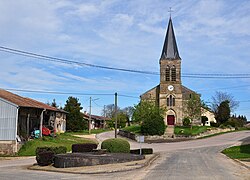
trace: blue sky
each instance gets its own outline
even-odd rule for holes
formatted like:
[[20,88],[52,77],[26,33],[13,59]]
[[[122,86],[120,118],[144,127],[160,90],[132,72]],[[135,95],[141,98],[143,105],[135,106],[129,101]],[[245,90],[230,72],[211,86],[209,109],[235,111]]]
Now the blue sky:
[[[165,36],[166,29],[169,17],[169,7],[173,8],[172,18],[179,51],[182,61],[182,73],[249,73],[250,66],[249,62],[250,54],[250,0],[179,0],[92,0],[59,1],[45,0],[10,0],[6,1],[0,0],[0,46],[8,47],[81,62],[114,67],[159,72],[159,61]],[[131,73],[119,72],[80,66],[49,62],[37,59],[19,56],[0,51],[1,64],[0,69],[0,88],[8,88],[49,91],[72,92],[96,94],[115,93],[133,96],[138,96],[159,83],[159,76]],[[191,89],[200,93],[205,101],[211,101],[211,97],[217,90],[232,94],[236,100],[243,101],[250,100],[250,79],[195,79],[182,77],[183,84]],[[64,106],[65,102],[69,95],[58,95],[14,92],[21,95],[33,98],[43,102],[51,102],[54,97],[58,104]],[[103,105],[114,103],[114,96],[95,95],[91,98],[99,98],[93,105],[93,114],[100,114]],[[131,106],[137,103],[140,99],[123,97],[119,97],[117,104],[121,107]],[[241,102],[235,113],[245,115],[250,119],[250,102]],[[72,95],[79,98],[84,110],[88,110],[89,96],[82,96]]]

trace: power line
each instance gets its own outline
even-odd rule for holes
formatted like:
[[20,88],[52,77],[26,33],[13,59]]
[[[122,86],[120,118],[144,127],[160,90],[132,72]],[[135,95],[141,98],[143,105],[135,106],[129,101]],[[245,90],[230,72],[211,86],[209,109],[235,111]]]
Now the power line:
[[[108,93],[87,93],[71,92],[64,92],[52,91],[36,90],[19,89],[9,88],[5,88],[4,90],[19,92],[36,93],[42,94],[46,94],[63,95],[73,95],[90,96],[113,96],[116,94],[112,93],[114,94]],[[128,95],[120,94],[122,95],[118,94],[118,96],[130,98],[134,98],[139,99],[139,97]],[[102,107],[99,105],[94,101],[93,101],[96,105]],[[84,104],[87,100],[88,101],[88,99],[84,101]]]
[[94,95],[99,96],[97,95],[102,96],[114,96],[114,94],[97,93],[86,93],[70,92],[65,92],[51,91],[35,90],[18,89],[9,88],[7,88],[3,90],[15,91],[20,92],[40,93],[43,94],[50,94],[65,95],[75,95],[90,96],[96,96]]
[[[160,73],[152,71],[145,71],[130,69],[121,68],[113,67],[98,65],[87,63],[75,61],[67,59],[49,56],[26,51],[19,50],[2,46],[0,46],[0,51],[6,52],[9,53],[28,57],[35,58],[43,60],[52,62],[56,62],[68,64],[75,64],[81,66],[87,66],[95,68],[99,68],[103,69],[119,71],[136,73],[152,75],[160,75]],[[250,78],[250,74],[249,73],[239,74],[235,74],[229,73],[231,74],[216,73],[210,74],[212,73],[203,73],[205,74],[197,73],[182,73],[182,77],[187,78],[198,78],[223,79],[227,79]]]
[[121,94],[118,94],[118,96],[123,97],[131,98],[140,99],[140,97],[133,96]]

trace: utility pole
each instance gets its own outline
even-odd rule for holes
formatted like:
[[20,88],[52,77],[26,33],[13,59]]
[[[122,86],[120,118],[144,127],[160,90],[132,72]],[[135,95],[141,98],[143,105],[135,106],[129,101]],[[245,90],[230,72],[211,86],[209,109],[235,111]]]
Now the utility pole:
[[115,93],[115,138],[117,138],[117,93]]
[[90,106],[89,113],[89,125],[88,123],[89,129],[89,134],[91,134],[91,106],[92,98],[90,96],[90,104],[89,108]]

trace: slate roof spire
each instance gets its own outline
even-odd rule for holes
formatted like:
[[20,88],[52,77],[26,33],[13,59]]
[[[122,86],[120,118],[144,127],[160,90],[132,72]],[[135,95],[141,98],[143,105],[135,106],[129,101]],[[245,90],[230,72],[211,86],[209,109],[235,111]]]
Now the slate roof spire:
[[167,31],[163,48],[160,60],[168,60],[181,59],[179,55],[179,54],[176,41],[174,32],[173,27],[171,16],[170,15]]

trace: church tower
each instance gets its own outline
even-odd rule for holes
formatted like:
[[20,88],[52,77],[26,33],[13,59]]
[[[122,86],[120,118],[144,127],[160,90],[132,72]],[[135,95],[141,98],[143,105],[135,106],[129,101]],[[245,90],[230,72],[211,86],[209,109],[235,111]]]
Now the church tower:
[[166,108],[165,121],[166,125],[171,125],[182,124],[182,94],[181,71],[181,58],[180,58],[175,37],[172,21],[171,17],[170,17],[167,30],[162,52],[159,63],[160,63],[160,76],[159,99],[159,106]]

